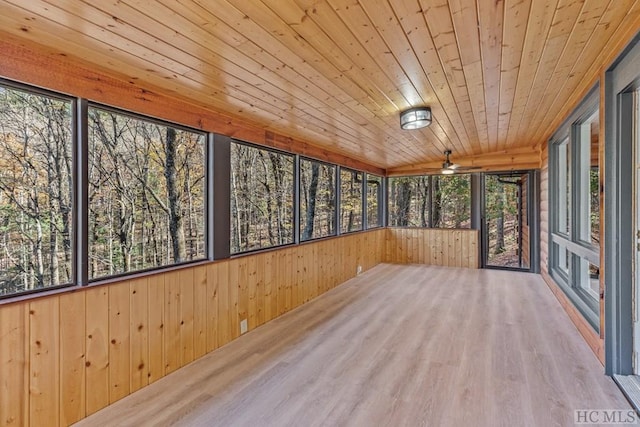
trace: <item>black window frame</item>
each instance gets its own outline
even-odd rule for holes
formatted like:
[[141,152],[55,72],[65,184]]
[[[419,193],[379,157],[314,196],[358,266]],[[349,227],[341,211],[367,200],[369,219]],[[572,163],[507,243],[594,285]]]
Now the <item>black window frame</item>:
[[[337,193],[337,214],[338,218],[337,227],[337,235],[343,235],[365,231],[366,231],[365,225],[366,209],[365,202],[366,198],[365,191],[365,179],[366,173],[363,171],[348,167],[338,166]],[[352,176],[356,174],[361,174],[360,183],[360,192],[361,190],[360,205],[361,225],[359,229],[342,231],[342,218],[341,214],[342,200],[342,170],[352,174]]]
[[[229,257],[232,258],[244,255],[270,250],[292,246],[298,244],[298,232],[296,232],[296,218],[298,218],[299,209],[296,202],[298,198],[298,186],[297,182],[298,170],[298,155],[282,150],[268,146],[253,143],[245,141],[239,139],[231,138],[230,145],[236,144],[250,147],[255,149],[272,152],[292,158],[292,187],[291,191],[292,199],[292,241],[289,243],[250,249],[242,251],[233,252],[230,244],[229,253]],[[229,171],[228,183],[230,190],[230,197],[232,194],[231,184],[234,165],[230,164]],[[230,237],[230,242],[233,237],[231,234],[231,217],[228,221]],[[231,206],[231,196],[228,201],[229,206]]]
[[[431,174],[407,175],[402,175],[387,177],[385,187],[385,197],[386,227],[400,228],[421,229],[448,230],[468,230],[473,229],[474,193],[473,195],[473,173],[460,173],[453,175]],[[434,178],[438,179],[456,175],[459,176],[467,176],[469,181],[469,226],[460,228],[448,227],[433,227],[433,182]],[[427,226],[415,225],[392,225],[390,197],[389,187],[391,187],[390,180],[406,178],[424,178],[428,178],[428,185],[429,199]]]
[[[365,212],[363,220],[365,225],[364,230],[376,229],[385,227],[384,216],[384,204],[386,188],[385,187],[385,177],[383,176],[371,173],[365,172],[364,175],[365,176],[364,191]],[[371,183],[370,177],[376,177],[378,186],[377,203],[377,212],[378,224],[372,227],[369,222],[369,201],[368,194],[369,186]]]
[[333,218],[334,228],[333,233],[324,236],[314,237],[307,239],[302,239],[301,227],[302,220],[300,216],[296,229],[300,235],[299,242],[303,243],[320,240],[332,237],[339,236],[339,226],[338,222],[339,220],[339,172],[340,166],[332,163],[305,156],[298,155],[298,166],[297,173],[298,179],[297,183],[299,196],[297,206],[297,210],[300,214],[302,213],[300,198],[302,194],[301,187],[301,165],[303,161],[313,162],[333,168],[333,174],[334,178],[333,182],[334,192],[334,201]]
[[203,232],[204,242],[204,255],[200,258],[125,272],[93,278],[89,277],[89,237],[88,233],[90,225],[88,219],[89,210],[88,189],[89,185],[88,170],[84,170],[81,174],[87,178],[79,184],[85,186],[80,191],[86,195],[82,202],[86,209],[77,215],[85,215],[86,227],[82,230],[85,234],[80,240],[84,243],[82,252],[77,255],[85,260],[86,280],[86,284],[102,283],[129,276],[154,272],[168,271],[174,268],[200,263],[211,259],[212,243],[209,239],[211,225],[209,219],[211,215],[211,207],[209,199],[212,193],[210,186],[211,162],[211,145],[209,132],[166,120],[97,102],[87,100],[79,132],[82,137],[81,152],[83,167],[88,169],[88,125],[88,109],[93,108],[143,121],[184,131],[199,134],[203,137],[204,180],[203,185],[204,228]]
[[[12,89],[70,102],[71,117],[72,193],[72,220],[71,279],[64,284],[8,294],[0,296],[0,304],[26,298],[33,294],[44,295],[61,292],[68,288],[78,288],[109,283],[128,277],[143,277],[149,274],[176,270],[185,266],[201,264],[208,261],[227,259],[334,237],[387,227],[387,183],[388,177],[264,145],[245,141],[160,118],[81,97],[77,97],[0,77],[0,85]],[[133,119],[194,133],[202,137],[204,169],[203,186],[203,226],[204,252],[201,257],[183,261],[89,278],[89,141],[89,111],[93,108]],[[232,143],[242,144],[261,150],[273,152],[293,158],[293,239],[291,243],[260,248],[234,253],[230,252],[230,216],[228,210],[231,202],[229,194],[231,180],[230,149]],[[334,229],[332,234],[300,241],[300,164],[302,160],[319,163],[332,168],[334,176]],[[341,170],[360,175],[360,202],[361,226],[356,230],[342,232],[340,213],[341,201]],[[375,176],[380,184],[378,206],[379,224],[373,227],[368,226],[367,185],[367,176]],[[229,206],[222,208],[221,203]]]
[[79,274],[80,266],[76,254],[79,243],[79,229],[78,225],[79,217],[78,213],[79,199],[79,186],[77,178],[77,170],[79,166],[79,158],[78,154],[80,147],[78,140],[78,113],[80,106],[80,99],[72,96],[40,87],[11,80],[0,77],[0,86],[10,89],[50,98],[62,101],[69,102],[71,111],[70,124],[72,173],[71,182],[72,211],[71,250],[71,273],[69,282],[62,284],[49,286],[0,295],[0,301],[5,300],[25,297],[36,294],[40,294],[63,289],[77,287],[78,283],[77,278]]

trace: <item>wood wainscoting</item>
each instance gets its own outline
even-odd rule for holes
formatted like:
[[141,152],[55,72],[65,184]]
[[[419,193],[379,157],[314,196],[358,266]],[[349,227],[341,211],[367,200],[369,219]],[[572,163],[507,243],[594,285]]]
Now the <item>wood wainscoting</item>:
[[202,264],[101,285],[75,289],[63,293],[0,305],[0,426],[69,425],[134,392],[237,338],[240,334],[240,322],[246,318],[249,331],[309,301],[355,276],[359,265],[365,271],[382,262],[426,264],[478,268],[478,231],[470,230],[380,228],[369,231],[241,256],[228,260]]
[[424,264],[455,267],[479,268],[479,230],[461,229],[435,229],[413,228],[388,228],[386,232],[386,240],[384,261],[388,263],[411,264]]
[[89,287],[0,306],[0,426],[46,426],[69,425],[130,394],[238,337],[242,320],[247,319],[249,331],[295,308],[355,276],[359,265],[366,271],[382,261],[386,229],[379,229],[268,251],[103,285]]

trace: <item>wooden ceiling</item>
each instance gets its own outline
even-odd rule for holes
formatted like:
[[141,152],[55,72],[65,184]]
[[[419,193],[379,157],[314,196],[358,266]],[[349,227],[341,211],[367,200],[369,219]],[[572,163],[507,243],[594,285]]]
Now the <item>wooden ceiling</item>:
[[[511,149],[518,153],[543,141],[567,112],[576,95],[594,84],[602,66],[602,56],[623,37],[639,30],[640,0],[123,0],[117,1],[71,0],[13,0],[0,2],[1,30],[96,65],[189,102],[244,119],[265,128],[394,171],[441,159],[444,149],[453,149],[453,161]],[[431,106],[435,120],[430,127],[413,132],[399,129],[399,111],[419,105]]]

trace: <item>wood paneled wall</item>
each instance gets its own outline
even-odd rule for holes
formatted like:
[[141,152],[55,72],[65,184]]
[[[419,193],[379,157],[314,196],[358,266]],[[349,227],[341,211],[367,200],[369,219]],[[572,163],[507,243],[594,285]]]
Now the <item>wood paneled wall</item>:
[[474,230],[410,229],[381,229],[334,238],[141,277],[0,306],[0,426],[42,426],[69,425],[155,381],[238,337],[242,320],[246,319],[251,330],[303,304],[355,276],[359,265],[364,272],[381,262],[412,263],[478,268],[478,232]]
[[478,230],[454,229],[388,228],[386,232],[386,240],[384,261],[391,263],[412,263],[456,267],[479,268],[479,234]]
[[540,268],[542,273],[548,274],[549,238],[549,194],[548,190],[549,182],[549,167],[548,163],[549,157],[548,145],[546,143],[541,153],[541,163],[542,165],[540,173]]
[[365,271],[382,261],[386,230],[380,229],[235,258],[143,277],[0,306],[0,426],[47,426],[68,425],[151,383],[240,336],[240,321],[247,318],[249,331],[295,308],[355,276],[358,265]]

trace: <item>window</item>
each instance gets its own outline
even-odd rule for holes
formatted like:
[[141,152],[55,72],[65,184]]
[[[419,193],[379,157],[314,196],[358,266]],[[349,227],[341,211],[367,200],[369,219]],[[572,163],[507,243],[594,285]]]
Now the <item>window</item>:
[[294,156],[235,142],[231,144],[231,253],[237,253],[293,243],[294,215],[293,211],[294,183]]
[[431,226],[434,228],[470,228],[471,224],[471,211],[470,175],[466,174],[458,174],[460,175],[438,176],[432,176],[432,181],[433,190]]
[[428,176],[394,177],[389,179],[388,199],[389,221],[389,226],[446,228],[470,228],[471,212],[470,176],[462,174],[449,176]]
[[413,176],[411,177],[395,177],[389,178],[388,195],[388,200],[389,226],[415,227],[430,227],[430,210],[429,176]]
[[363,230],[363,173],[341,168],[340,171],[341,182],[340,205],[340,221],[341,233]]
[[89,278],[93,279],[206,258],[205,231],[206,212],[205,193],[205,140],[204,134],[178,128],[126,114],[91,106],[88,115],[89,131],[88,188],[89,230],[88,242],[89,252]]
[[557,232],[567,235],[570,233],[571,209],[571,157],[569,151],[569,138],[567,137],[560,142],[555,149],[557,153],[556,160],[557,179],[558,187],[563,190],[557,192],[557,199],[558,215],[556,225]]
[[73,103],[68,100],[26,91],[8,86],[0,86],[0,296],[67,284],[73,282],[72,259],[73,214],[72,162],[73,132],[72,119]]
[[554,279],[595,329],[599,330],[599,268],[600,258],[599,242],[600,217],[599,190],[600,186],[599,165],[599,120],[597,92],[595,90],[587,99],[570,117],[556,133],[549,146],[549,178],[551,239],[549,265],[549,269]]
[[599,198],[600,194],[599,189],[600,185],[599,162],[599,118],[597,110],[588,119],[578,124],[576,130],[578,134],[577,145],[580,166],[581,164],[579,182],[580,200],[585,205],[580,207],[580,214],[582,217],[580,222],[581,228],[579,232],[579,238],[584,242],[599,245],[600,223],[600,209]]
[[374,228],[382,226],[382,196],[383,192],[382,183],[382,177],[374,175],[368,174],[367,175],[367,228]]
[[336,166],[305,159],[300,159],[300,240],[302,241],[334,235],[336,231],[335,223],[336,219]]
[[[82,100],[78,103],[73,99],[0,79],[0,298],[47,288],[85,284],[90,281],[204,260],[211,256],[223,258],[233,254],[294,243],[298,231],[301,241],[309,240],[383,225],[383,178],[309,159],[232,140]],[[214,180],[224,181],[223,189],[215,193],[219,200],[207,197]],[[230,236],[217,246],[208,240],[209,233]],[[220,176],[208,175],[210,156]],[[213,220],[217,216],[226,218],[222,222]],[[209,206],[215,203],[218,209],[212,211]]]

